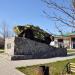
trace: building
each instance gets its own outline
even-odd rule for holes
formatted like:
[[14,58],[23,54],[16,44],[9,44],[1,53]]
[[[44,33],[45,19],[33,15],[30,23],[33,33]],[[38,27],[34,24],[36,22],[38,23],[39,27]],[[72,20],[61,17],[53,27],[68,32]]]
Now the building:
[[61,36],[62,35],[56,35],[55,37],[55,41],[54,39],[55,43],[55,46],[58,47],[65,47],[69,49],[75,49],[75,32],[70,32],[72,33],[68,33]]
[[0,49],[4,49],[4,40],[1,36],[0,39]]

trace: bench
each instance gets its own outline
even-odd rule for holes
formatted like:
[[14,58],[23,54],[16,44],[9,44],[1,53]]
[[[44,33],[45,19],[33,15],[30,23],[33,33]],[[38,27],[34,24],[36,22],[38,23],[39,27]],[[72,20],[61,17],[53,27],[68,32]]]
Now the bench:
[[67,73],[75,73],[75,63],[70,63],[70,62],[66,65],[67,69]]
[[75,72],[75,63],[70,63],[70,70],[71,72]]

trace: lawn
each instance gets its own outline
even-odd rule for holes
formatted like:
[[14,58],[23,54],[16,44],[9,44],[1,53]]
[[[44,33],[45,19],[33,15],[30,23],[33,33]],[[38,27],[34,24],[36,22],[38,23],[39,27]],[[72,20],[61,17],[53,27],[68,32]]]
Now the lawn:
[[[75,63],[75,59],[69,59],[71,60],[60,61],[52,63],[46,64],[44,64],[42,65],[49,66],[49,71],[50,75],[60,75],[62,71],[65,72],[67,70],[64,69],[67,63],[70,62]],[[18,67],[17,69],[27,75],[36,75],[35,72],[35,71],[38,66],[42,66],[40,65],[33,65],[35,66],[22,67]],[[72,73],[72,75],[75,75],[75,74]]]
[[0,49],[0,53],[4,53],[4,49]]
[[68,53],[73,52],[75,52],[75,50],[67,50]]
[[0,51],[0,53],[4,53],[4,51]]

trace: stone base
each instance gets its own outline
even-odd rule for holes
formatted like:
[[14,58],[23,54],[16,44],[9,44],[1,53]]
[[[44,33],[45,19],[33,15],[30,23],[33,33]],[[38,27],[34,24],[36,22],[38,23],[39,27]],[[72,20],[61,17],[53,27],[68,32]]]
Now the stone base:
[[[41,59],[48,58],[57,57],[66,56],[67,55],[67,51],[66,48],[59,48],[53,47],[49,45],[42,43],[38,42],[25,38],[15,37],[13,42],[11,44],[15,43],[14,44],[13,47],[14,45],[13,51],[7,52],[7,54],[8,52],[10,56],[10,52],[13,52],[13,54],[11,53],[12,54],[11,57],[12,60],[16,60],[27,59]],[[8,45],[9,41],[9,39],[7,43]],[[5,49],[8,51],[10,50]],[[7,47],[6,46],[6,48],[7,48]]]
[[32,56],[30,55],[13,55],[15,56],[11,56],[11,60],[23,60],[26,59],[24,60],[28,59],[32,59]]

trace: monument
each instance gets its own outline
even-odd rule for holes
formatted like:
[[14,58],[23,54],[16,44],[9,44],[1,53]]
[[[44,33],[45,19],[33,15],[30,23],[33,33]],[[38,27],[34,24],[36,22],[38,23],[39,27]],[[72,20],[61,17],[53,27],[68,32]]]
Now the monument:
[[38,27],[31,25],[26,25],[24,26],[18,26],[14,27],[14,32],[16,33],[16,37],[6,38],[5,41],[5,53],[6,53],[10,55],[12,60],[15,60],[19,59],[17,60],[22,59],[39,59],[48,58],[55,57],[66,56],[67,55],[67,51],[66,48],[57,48],[49,45],[52,40],[54,40],[54,37],[53,36],[42,29],[41,29]]

